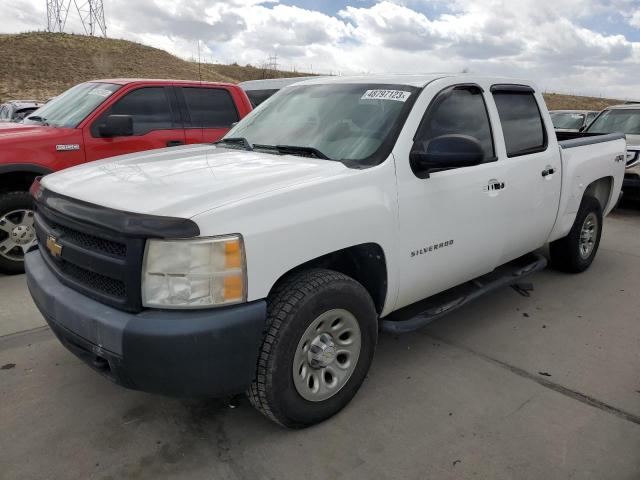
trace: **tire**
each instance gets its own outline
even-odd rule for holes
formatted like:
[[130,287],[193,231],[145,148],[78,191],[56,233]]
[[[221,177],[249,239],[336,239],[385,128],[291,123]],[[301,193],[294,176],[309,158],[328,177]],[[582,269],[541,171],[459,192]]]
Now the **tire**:
[[[602,228],[602,209],[599,201],[595,197],[585,196],[582,200],[573,225],[568,235],[551,243],[549,248],[551,266],[558,270],[570,273],[579,273],[588,269],[595,257],[600,243]],[[590,240],[586,244],[582,239],[583,235]],[[587,233],[583,228],[588,229],[592,234]],[[589,248],[585,249],[587,244]]]
[[[33,202],[31,196],[28,192],[11,192],[0,195],[0,272],[7,274],[16,274],[24,272],[24,252],[35,243],[35,231],[33,227]],[[22,226],[21,230],[15,230],[15,226]],[[15,243],[12,239],[16,239],[19,243]]]
[[[320,422],[334,415],[350,402],[366,377],[374,354],[378,331],[377,314],[371,297],[361,284],[341,273],[323,269],[314,269],[292,274],[276,287],[268,299],[266,332],[259,352],[256,377],[247,394],[253,406],[271,420],[288,428],[303,428]],[[347,348],[352,350],[348,356],[345,352]],[[336,348],[331,352],[331,342]],[[317,391],[313,391],[312,382]],[[350,337],[346,334],[351,329]]]

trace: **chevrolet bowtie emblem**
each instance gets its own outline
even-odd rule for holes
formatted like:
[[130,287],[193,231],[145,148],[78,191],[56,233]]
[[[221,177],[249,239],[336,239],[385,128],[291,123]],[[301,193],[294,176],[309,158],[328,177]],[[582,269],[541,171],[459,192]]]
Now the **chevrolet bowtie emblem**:
[[62,250],[62,245],[58,244],[56,238],[50,235],[47,237],[46,246],[47,248],[53,257],[60,257]]

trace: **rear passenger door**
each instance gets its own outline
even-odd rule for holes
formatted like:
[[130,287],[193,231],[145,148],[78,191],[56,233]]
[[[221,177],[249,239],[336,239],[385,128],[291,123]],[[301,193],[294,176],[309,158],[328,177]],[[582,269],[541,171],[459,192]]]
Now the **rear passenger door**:
[[555,223],[559,204],[561,181],[561,162],[554,131],[550,123],[547,126],[541,113],[544,105],[542,97],[528,86],[510,85],[495,85],[490,89],[500,119],[501,131],[504,143],[500,142],[500,147],[505,150],[501,176],[506,185],[502,193],[508,205],[504,219],[505,233],[503,251],[500,263],[504,263],[536,249],[544,245]]
[[209,143],[219,140],[231,127],[235,122],[239,121],[239,115],[232,97],[228,89],[213,87],[182,86],[176,88],[182,111],[187,143]]
[[[94,121],[90,125],[84,132],[87,161],[129,153],[185,144],[185,136],[176,99],[172,87],[160,86],[138,88],[127,93],[117,100]],[[128,115],[132,117],[133,123],[133,135],[104,138],[100,136],[100,126],[105,124],[108,115]]]

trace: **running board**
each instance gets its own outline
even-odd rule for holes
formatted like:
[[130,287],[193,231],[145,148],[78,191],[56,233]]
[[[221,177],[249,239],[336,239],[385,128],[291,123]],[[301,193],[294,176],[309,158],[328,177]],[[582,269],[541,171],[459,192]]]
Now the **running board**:
[[493,271],[470,281],[421,301],[412,304],[394,312],[382,319],[381,326],[383,331],[397,334],[411,332],[422,328],[433,321],[494,290],[519,283],[525,277],[545,268],[547,264],[546,258],[539,254],[528,254],[499,267]]

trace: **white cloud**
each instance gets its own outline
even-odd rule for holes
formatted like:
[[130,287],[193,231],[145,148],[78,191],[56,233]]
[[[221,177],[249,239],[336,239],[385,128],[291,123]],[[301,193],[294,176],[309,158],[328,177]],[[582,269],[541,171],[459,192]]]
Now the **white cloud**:
[[[186,58],[195,57],[199,38],[205,58],[217,61],[260,64],[271,54],[277,53],[282,67],[333,73],[459,71],[465,68],[481,73],[491,73],[532,78],[541,86],[549,90],[620,97],[640,97],[637,87],[637,73],[640,68],[640,42],[635,42],[621,34],[606,34],[582,25],[597,25],[600,20],[616,16],[629,25],[640,28],[640,11],[635,0],[414,0],[385,0],[367,8],[355,0],[334,16],[311,10],[281,4],[275,0],[112,0],[105,3],[110,36],[130,39],[160,47]],[[13,0],[0,4],[1,29],[6,32],[42,28],[45,20],[44,6],[27,0]],[[78,32],[80,28],[70,15],[69,28]]]

